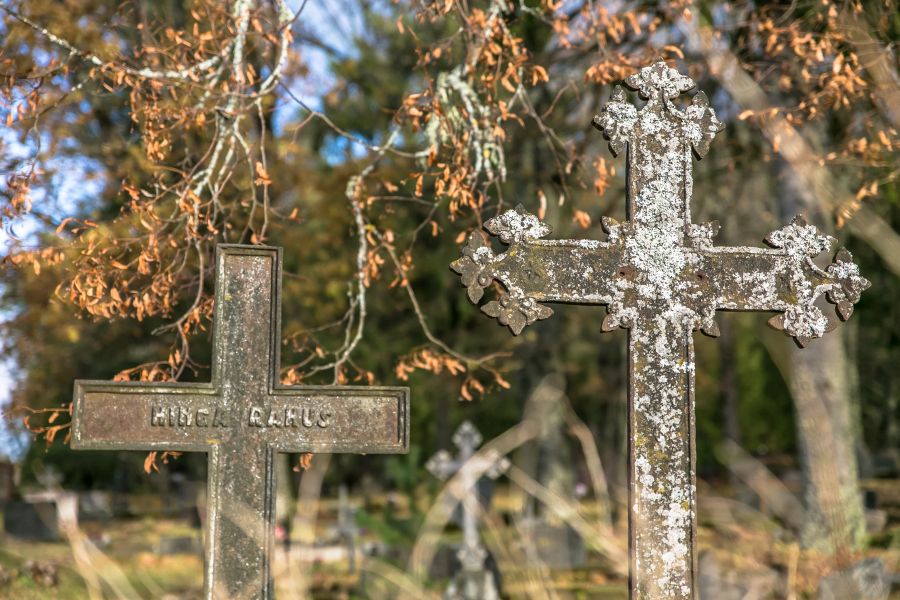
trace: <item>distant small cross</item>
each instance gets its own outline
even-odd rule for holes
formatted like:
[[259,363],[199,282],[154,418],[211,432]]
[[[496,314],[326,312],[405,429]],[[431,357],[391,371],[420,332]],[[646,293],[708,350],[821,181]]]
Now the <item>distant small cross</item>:
[[[459,582],[452,582],[454,590],[444,596],[455,598],[476,599],[499,598],[492,578],[485,580],[478,577],[485,573],[484,563],[487,553],[481,543],[478,532],[477,516],[471,505],[463,500],[462,505],[463,545],[457,554],[463,569]],[[453,436],[453,442],[460,451],[456,459],[446,450],[439,450],[426,464],[426,469],[439,479],[445,480],[459,472],[463,478],[462,486],[467,492],[468,497],[478,502],[477,482],[464,466],[475,454],[476,450],[482,442],[482,436],[470,421],[464,421]],[[497,456],[483,473],[495,479],[504,473],[509,466],[508,458]]]
[[273,546],[275,452],[356,453],[407,453],[409,396],[407,387],[283,386],[279,380],[281,248],[233,245],[217,246],[212,379],[210,383],[123,383],[104,381],[75,381],[72,445],[73,449],[195,451],[208,453],[208,509],[204,590],[205,598],[269,598],[274,594],[269,564]]
[[831,248],[833,240],[799,218],[765,238],[773,249],[713,246],[712,239],[719,229],[716,222],[697,224],[691,222],[692,153],[704,157],[714,136],[723,128],[701,90],[683,110],[673,101],[696,84],[661,61],[627,78],[625,84],[648,102],[640,110],[630,103],[619,86],[593,124],[605,134],[615,155],[627,149],[627,221],[620,223],[605,217],[602,222],[609,240],[544,240],[551,228],[520,206],[486,222],[484,227],[510,248],[496,256],[479,232],[473,232],[452,269],[461,275],[472,303],[479,302],[485,289],[496,279],[505,289],[498,301],[487,302],[481,309],[517,334],[527,325],[553,314],[541,301],[607,305],[607,314],[600,327],[605,332],[619,327],[629,329],[629,434],[631,598],[641,600],[686,600],[695,598],[695,545],[696,533],[694,375],[693,330],[717,336],[716,310],[776,311],[770,323],[793,337],[801,346],[833,328],[837,322],[816,304],[821,295],[836,305],[839,317],[848,319],[861,292],[869,286],[845,249],[839,251],[834,262],[823,270],[812,259]]

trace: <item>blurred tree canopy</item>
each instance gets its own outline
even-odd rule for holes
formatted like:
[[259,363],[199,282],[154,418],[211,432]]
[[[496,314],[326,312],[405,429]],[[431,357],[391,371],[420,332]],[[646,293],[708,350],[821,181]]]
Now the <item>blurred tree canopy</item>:
[[[894,2],[531,2],[386,2],[351,0],[329,3],[244,0],[10,1],[0,8],[0,99],[5,126],[0,145],[5,183],[0,190],[4,231],[2,344],[18,366],[12,406],[50,446],[34,442],[27,460],[62,462],[71,485],[111,482],[118,459],[91,452],[72,457],[64,448],[73,378],[187,380],[208,378],[213,250],[217,242],[265,243],[285,247],[283,380],[287,383],[408,383],[413,389],[413,443],[426,449],[445,444],[461,414],[475,421],[488,438],[519,421],[527,394],[547,372],[563,373],[573,407],[596,434],[612,485],[622,487],[625,470],[625,334],[600,335],[601,308],[565,307],[515,340],[471,305],[448,267],[466,236],[486,219],[520,202],[554,226],[555,236],[602,238],[601,215],[624,219],[624,161],[612,157],[590,120],[621,79],[657,58],[679,66],[707,93],[726,128],[695,171],[695,221],[721,220],[720,244],[754,244],[797,212],[807,212],[851,249],[873,285],[837,342],[845,360],[822,350],[817,369],[847,373],[835,401],[848,412],[847,476],[871,475],[874,462],[897,446],[900,275],[897,133],[900,89],[895,52],[900,15]],[[807,464],[818,460],[799,440],[791,377],[799,368],[784,336],[764,329],[764,315],[721,315],[726,341],[697,340],[698,461],[702,476],[723,476],[716,446],[731,437],[759,456],[798,456]],[[367,469],[365,461],[337,460],[341,473],[351,478]]]

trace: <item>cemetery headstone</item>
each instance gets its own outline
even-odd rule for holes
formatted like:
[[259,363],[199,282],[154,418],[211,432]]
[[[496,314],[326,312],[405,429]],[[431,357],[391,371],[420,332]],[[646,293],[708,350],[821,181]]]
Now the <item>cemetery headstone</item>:
[[359,535],[359,528],[356,522],[356,510],[350,503],[346,485],[341,485],[339,489],[338,522],[338,529],[340,537],[346,546],[348,561],[348,569],[350,573],[355,573],[356,569],[357,539]]
[[[565,498],[572,498],[576,487],[571,453],[566,436],[564,379],[559,375],[553,374],[543,378],[528,398],[525,410],[526,419],[538,427],[535,441],[523,447],[522,453],[535,477],[551,494]],[[582,537],[550,507],[531,498],[526,505],[526,515],[520,524],[538,559],[548,567],[556,569],[571,569],[583,566],[586,560],[586,550]]]
[[[445,600],[493,600],[499,598],[496,581],[493,573],[485,568],[486,551],[481,543],[478,531],[477,514],[469,504],[464,501],[462,507],[463,544],[457,553],[461,566],[461,572],[452,579],[444,595]],[[459,472],[463,478],[463,489],[467,490],[469,501],[478,502],[477,484],[465,466],[482,442],[482,436],[469,421],[465,421],[454,434],[453,441],[459,450],[458,458],[454,458],[448,451],[442,450],[435,454],[426,464],[426,468],[439,479],[444,480]],[[501,475],[510,465],[506,457],[498,457],[486,472],[489,477],[495,478]]]
[[495,279],[506,289],[499,299],[485,304],[481,310],[518,335],[524,327],[553,314],[545,302],[604,304],[608,309],[601,330],[629,329],[629,482],[631,597],[640,600],[687,600],[696,597],[696,533],[694,375],[693,330],[717,336],[716,310],[778,312],[769,322],[803,345],[831,330],[837,322],[818,305],[822,296],[836,305],[839,318],[848,319],[861,292],[870,285],[844,248],[825,269],[812,260],[830,249],[834,241],[800,218],[766,237],[771,249],[712,245],[719,224],[691,222],[692,152],[702,158],[722,126],[703,91],[696,93],[685,108],[675,103],[680,95],[696,86],[692,80],[660,61],[627,78],[625,83],[647,101],[643,107],[634,107],[619,86],[593,123],[608,138],[613,154],[627,153],[627,221],[620,223],[607,217],[601,220],[609,240],[547,240],[551,227],[519,206],[485,222],[485,228],[510,248],[497,256],[478,231],[473,232],[452,269],[461,275],[470,300],[477,304]]
[[42,486],[45,491],[52,493],[58,490],[63,480],[63,475],[58,469],[52,465],[46,465],[35,474],[36,481]]
[[7,503],[3,510],[4,534],[25,540],[36,541],[56,541],[61,539],[56,499],[46,499],[41,501],[29,500],[14,500]]
[[62,538],[65,533],[77,527],[78,517],[77,495],[58,488],[63,476],[54,468],[49,465],[35,475],[43,489],[33,491],[23,494],[22,500],[14,500],[7,503],[3,510],[4,530],[7,534],[21,539],[33,541],[56,541]]
[[157,554],[165,556],[172,555],[198,555],[202,553],[203,547],[201,540],[195,536],[181,535],[183,536],[161,536],[156,547]]
[[764,565],[755,565],[755,568],[726,568],[718,561],[713,553],[707,550],[701,553],[699,559],[699,574],[698,578],[699,600],[767,600],[778,597],[783,597],[787,583],[784,576]]
[[0,507],[6,502],[12,500],[15,494],[16,488],[16,476],[17,470],[15,464],[9,461],[0,458]]
[[88,520],[107,521],[113,518],[114,514],[113,505],[113,498],[110,492],[99,490],[89,490],[78,494],[78,515],[81,520]]
[[208,458],[208,513],[206,521],[204,594],[206,598],[244,597],[269,598],[273,593],[270,565],[273,547],[274,456],[276,452],[351,453],[407,453],[409,390],[398,387],[322,386],[285,386],[280,383],[281,252],[279,248],[225,244],[217,246],[212,373],[211,383],[150,383],[95,381],[75,381],[71,446],[80,450],[158,450],[207,452]]
[[530,516],[522,524],[522,528],[529,541],[533,546],[538,559],[546,566],[552,569],[570,569],[582,567],[586,562],[586,549],[583,539],[572,527],[565,523],[555,523],[547,522],[543,518]]
[[891,591],[891,578],[888,573],[885,565],[880,558],[866,558],[852,565],[848,568],[831,574],[820,581],[818,589],[818,600],[839,600],[843,599],[864,600],[887,600]]

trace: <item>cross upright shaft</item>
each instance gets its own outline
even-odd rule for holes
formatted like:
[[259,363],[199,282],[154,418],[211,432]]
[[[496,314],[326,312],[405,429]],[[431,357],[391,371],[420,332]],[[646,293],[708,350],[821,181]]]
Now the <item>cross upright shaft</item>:
[[766,238],[773,249],[712,246],[718,223],[693,224],[690,216],[692,152],[702,158],[721,125],[703,92],[698,92],[684,110],[672,102],[695,83],[660,61],[625,80],[648,102],[638,110],[619,87],[593,124],[607,136],[614,154],[627,150],[627,222],[602,219],[609,240],[544,240],[551,228],[520,206],[486,222],[484,227],[510,248],[496,256],[478,231],[471,234],[460,258],[450,266],[461,275],[471,301],[477,303],[494,279],[507,291],[481,308],[517,334],[527,325],[550,316],[553,311],[540,302],[605,304],[608,312],[600,327],[605,332],[619,327],[629,329],[629,463],[631,598],[638,600],[691,600],[695,598],[696,530],[693,330],[716,336],[715,310],[767,310],[781,313],[769,321],[803,344],[822,335],[836,323],[815,304],[821,295],[837,305],[839,317],[847,319],[862,290],[869,286],[845,249],[825,271],[811,259],[830,248],[832,241],[799,218]]
[[102,381],[75,381],[72,446],[76,449],[106,449],[200,451],[208,453],[208,520],[206,541],[205,594],[207,598],[270,598],[273,593],[269,561],[273,545],[274,452],[402,453],[408,451],[408,389],[346,386],[281,386],[279,380],[281,249],[255,246],[219,245],[217,249],[212,379],[210,383],[122,383]]

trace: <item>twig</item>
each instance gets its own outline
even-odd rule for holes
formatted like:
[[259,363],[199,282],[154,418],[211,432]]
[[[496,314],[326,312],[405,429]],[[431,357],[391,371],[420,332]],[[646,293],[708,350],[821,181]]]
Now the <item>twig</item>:
[[[228,52],[231,46],[225,46],[220,53],[190,67],[177,70],[164,70],[160,71],[146,68],[137,69],[123,65],[116,65],[115,68],[133,76],[149,79],[158,79],[181,80],[195,82],[194,76],[215,66]],[[105,61],[94,54],[77,48],[71,43],[31,20],[6,6],[0,5],[0,9],[11,17],[21,22],[41,34],[54,44],[69,51],[70,56],[77,56],[98,67],[104,68],[113,65],[113,61]]]

